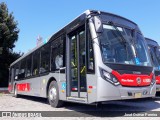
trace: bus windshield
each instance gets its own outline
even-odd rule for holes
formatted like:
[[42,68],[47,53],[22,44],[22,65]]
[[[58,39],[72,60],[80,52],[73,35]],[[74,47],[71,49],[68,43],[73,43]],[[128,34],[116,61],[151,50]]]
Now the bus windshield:
[[150,62],[148,58],[149,58],[145,47],[143,38],[141,34],[137,34],[136,36],[136,40],[133,39],[133,31],[129,29],[121,27],[116,27],[115,25],[111,25],[103,24],[103,32],[101,36],[100,37],[100,43],[102,55],[103,61],[105,63],[113,63],[126,64],[137,65],[146,66],[150,66]]
[[150,51],[151,55],[151,58],[153,62],[154,68],[156,70],[160,70],[160,49],[158,47],[154,46],[149,46]]

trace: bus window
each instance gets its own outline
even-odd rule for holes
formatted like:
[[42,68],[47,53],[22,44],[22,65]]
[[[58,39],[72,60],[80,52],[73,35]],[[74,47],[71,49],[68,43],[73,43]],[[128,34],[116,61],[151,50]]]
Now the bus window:
[[27,61],[26,66],[26,72],[25,77],[27,77],[31,76],[31,72],[32,60],[32,56],[31,55],[27,57],[27,59],[26,63]]
[[90,73],[94,73],[94,57],[93,53],[94,55],[93,50],[93,44],[90,33],[89,31],[88,36],[88,42],[87,40],[88,44],[88,48],[87,46],[88,50],[87,49],[88,53],[87,51],[88,54],[87,57],[88,55],[87,60],[88,61],[87,68],[87,72]]
[[9,73],[9,84],[11,81],[11,74],[12,76],[11,72],[13,68],[14,69],[13,65],[11,68],[10,66]]
[[52,43],[52,47],[51,62],[51,69],[52,71],[57,70],[60,68],[66,66],[64,65],[65,61],[64,63],[65,54],[64,56],[64,49],[63,40],[60,36],[59,38],[53,41]]
[[25,76],[25,72],[26,60],[22,60],[21,63],[18,77],[19,79],[23,79]]
[[45,46],[41,48],[41,63],[39,73],[44,73],[49,71],[50,55],[50,44],[49,44],[45,45]]
[[18,63],[14,65],[14,67],[15,73],[14,71],[15,75],[14,73],[14,79],[17,80],[18,79],[19,69],[20,65],[19,67],[20,64]]
[[85,32],[83,29],[80,33],[79,31],[79,57],[80,71],[80,91],[82,92],[86,92],[86,63],[85,61],[86,57],[86,52],[85,45],[86,47],[85,42],[86,42],[85,39]]
[[41,52],[37,51],[33,53],[33,64],[32,75],[38,75],[39,73],[39,67],[40,57],[40,53]]

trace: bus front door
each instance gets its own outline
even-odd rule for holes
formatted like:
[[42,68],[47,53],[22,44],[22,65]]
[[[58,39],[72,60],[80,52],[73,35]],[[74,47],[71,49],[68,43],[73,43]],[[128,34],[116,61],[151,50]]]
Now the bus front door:
[[70,86],[69,87],[70,91],[69,89],[70,94],[68,94],[72,97],[85,98],[87,97],[86,78],[86,56],[85,33],[84,29],[83,28],[75,32],[70,35],[69,36],[70,46],[69,48],[70,52],[70,56],[68,60],[69,65],[69,69],[68,69],[70,73],[68,79],[70,79],[69,82]]

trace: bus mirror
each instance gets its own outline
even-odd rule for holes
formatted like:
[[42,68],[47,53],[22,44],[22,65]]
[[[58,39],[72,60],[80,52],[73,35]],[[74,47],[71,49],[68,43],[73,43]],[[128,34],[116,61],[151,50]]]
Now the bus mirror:
[[99,16],[94,16],[94,20],[96,32],[101,33],[103,32],[103,29],[101,20]]

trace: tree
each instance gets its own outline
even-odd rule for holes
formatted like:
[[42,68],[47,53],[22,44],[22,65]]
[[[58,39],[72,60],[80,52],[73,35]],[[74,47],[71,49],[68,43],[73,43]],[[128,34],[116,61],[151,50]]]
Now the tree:
[[13,12],[9,13],[7,6],[4,2],[0,3],[0,87],[6,87],[8,85],[9,67],[11,63],[19,57],[22,56],[18,53],[13,52],[13,47],[14,49],[15,45],[14,43],[18,40],[18,37],[19,29],[17,28],[18,22],[14,20]]

